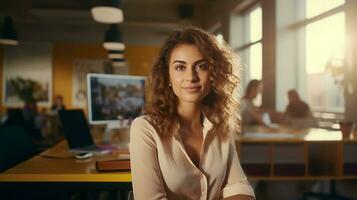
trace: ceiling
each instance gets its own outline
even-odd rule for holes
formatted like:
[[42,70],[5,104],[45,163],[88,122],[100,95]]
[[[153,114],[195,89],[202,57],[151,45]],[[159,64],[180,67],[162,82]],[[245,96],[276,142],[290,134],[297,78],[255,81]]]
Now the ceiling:
[[[92,4],[91,0],[0,0],[0,17],[9,16],[13,17],[14,21],[14,25],[18,33],[20,40],[25,41],[64,42],[99,42],[103,40],[105,30],[108,28],[108,24],[101,24],[94,21],[91,15],[90,10]],[[224,5],[225,0],[122,0],[121,7],[124,14],[124,22],[119,25],[124,34],[124,42],[134,44],[155,44],[159,43],[174,29],[186,24],[192,24],[204,27],[208,17],[213,8],[217,8]],[[180,16],[180,5],[184,5],[194,6],[194,12],[193,17],[184,17]]]

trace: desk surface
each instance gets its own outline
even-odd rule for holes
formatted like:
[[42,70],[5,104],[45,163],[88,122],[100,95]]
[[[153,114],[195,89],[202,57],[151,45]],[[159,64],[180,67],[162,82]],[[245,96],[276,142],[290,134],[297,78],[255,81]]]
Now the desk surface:
[[316,128],[300,130],[294,130],[282,127],[278,129],[273,130],[262,127],[253,127],[248,129],[242,134],[237,137],[237,142],[243,143],[246,142],[252,143],[279,142],[287,143],[306,142],[357,142],[357,133],[351,134],[349,138],[343,138],[341,131],[331,131],[324,129],[320,129]]
[[113,154],[94,156],[91,158],[84,160],[79,160],[75,159],[73,154],[68,151],[68,147],[66,141],[61,141],[60,143],[36,156],[2,173],[0,173],[0,182],[89,182],[131,182],[131,176],[130,171],[124,172],[97,172],[95,168],[95,161],[100,160],[112,160],[120,158],[120,154]]
[[242,166],[247,175],[250,180],[310,180],[333,179],[338,180],[353,179],[357,179],[357,160],[354,155],[357,151],[356,145],[357,143],[356,132],[347,138],[343,138],[341,131],[330,131],[322,129],[290,130],[281,126],[278,130],[267,129],[260,127],[252,127],[243,134],[239,135],[236,140],[237,148],[241,161]]
[[[95,161],[100,160],[112,160],[120,158],[120,154],[112,154],[96,156],[86,160],[78,160],[74,159],[74,155],[70,153],[66,142],[62,140],[62,142],[34,157],[0,174],[0,182],[4,183],[9,182],[70,182],[93,183],[126,183],[131,182],[131,175],[129,171],[125,172],[97,172],[95,168]],[[238,136],[237,141],[239,143],[264,143],[268,142],[281,143],[312,142],[357,142],[356,133],[349,138],[342,138],[341,132],[337,131],[328,131],[321,129],[315,129],[295,131],[282,128],[275,132],[259,128]]]

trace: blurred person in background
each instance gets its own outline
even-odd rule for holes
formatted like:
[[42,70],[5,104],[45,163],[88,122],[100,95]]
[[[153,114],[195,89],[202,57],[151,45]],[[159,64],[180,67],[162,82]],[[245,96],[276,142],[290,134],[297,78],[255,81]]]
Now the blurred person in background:
[[51,106],[51,110],[54,111],[58,112],[57,111],[59,110],[66,109],[66,108],[63,102],[63,96],[61,95],[57,95],[54,100],[54,104]]
[[268,127],[268,125],[264,119],[263,118],[264,113],[259,107],[254,104],[254,102],[258,95],[262,92],[263,86],[261,81],[256,79],[252,79],[248,84],[245,94],[241,100],[240,111],[243,127],[258,125],[259,126],[263,126]]
[[317,122],[315,118],[313,116],[309,106],[306,102],[302,101],[299,95],[296,90],[292,89],[293,90],[289,90],[287,94],[289,102],[285,110],[282,121],[282,124],[285,124],[293,128],[299,128],[297,129],[304,128],[315,127],[317,126]]

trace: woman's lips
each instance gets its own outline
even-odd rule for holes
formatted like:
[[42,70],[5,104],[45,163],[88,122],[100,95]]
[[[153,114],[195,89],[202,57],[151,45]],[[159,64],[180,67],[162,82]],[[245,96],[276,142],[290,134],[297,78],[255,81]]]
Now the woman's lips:
[[183,87],[184,90],[190,92],[196,92],[201,90],[201,86],[189,86],[187,87]]

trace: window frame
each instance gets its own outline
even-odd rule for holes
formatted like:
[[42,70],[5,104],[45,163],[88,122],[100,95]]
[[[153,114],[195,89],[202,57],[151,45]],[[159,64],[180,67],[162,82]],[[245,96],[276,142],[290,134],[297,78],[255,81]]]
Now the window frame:
[[[261,38],[255,41],[250,41],[250,23],[249,16],[251,12],[258,8],[262,9],[262,4],[258,1],[256,1],[248,6],[240,12],[239,12],[238,16],[242,17],[243,25],[242,29],[244,30],[243,36],[242,41],[243,39],[243,43],[237,47],[236,47],[232,50],[242,57],[246,64],[248,65],[249,73],[244,73],[243,81],[246,85],[251,78],[251,76],[250,69],[251,69],[250,62],[250,51],[249,51],[251,47],[259,43],[260,43],[263,48],[263,32]],[[261,53],[261,57],[263,57],[263,50]],[[261,77],[263,77],[263,74],[261,74]],[[261,18],[262,22],[263,24],[263,18],[262,20]],[[263,31],[263,26],[262,28],[262,33]],[[248,75],[249,75],[249,77],[245,77]]]
[[[306,69],[306,59],[307,59],[305,55],[307,48],[305,45],[306,39],[306,28],[307,26],[319,21],[340,13],[344,12],[346,15],[346,0],[345,3],[341,5],[331,9],[323,12],[310,18],[305,17],[304,19],[292,24],[287,28],[291,30],[292,30],[301,35],[297,37],[298,43],[303,44],[298,51],[299,53],[296,55],[299,60],[301,59],[301,67],[304,72],[304,78],[298,77],[300,78],[298,78],[301,82],[306,81],[305,88],[306,93],[308,96],[308,84],[307,82],[309,74],[307,74]],[[340,114],[345,112],[345,109],[343,105],[342,108],[335,107],[331,108],[325,107],[316,107],[312,105],[311,106],[311,110],[314,112],[325,112],[338,113]],[[306,12],[306,2],[307,0],[300,2],[304,4],[304,12]],[[303,54],[304,55],[299,55],[299,54]]]

